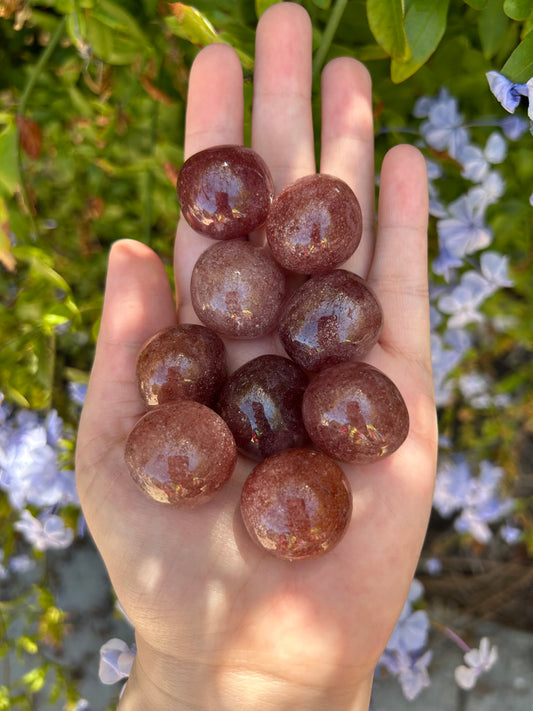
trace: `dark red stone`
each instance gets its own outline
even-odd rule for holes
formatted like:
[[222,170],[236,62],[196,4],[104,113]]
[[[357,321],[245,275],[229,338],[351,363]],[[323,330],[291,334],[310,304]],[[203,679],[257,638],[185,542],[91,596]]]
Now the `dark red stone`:
[[299,560],[321,556],[335,547],[342,538],[351,520],[352,500],[350,485],[341,468],[324,454],[308,449],[289,449],[277,453],[257,465],[244,484],[241,497],[241,513],[246,528],[253,541],[267,552],[277,557],[290,560]]
[[221,145],[206,149],[195,154],[185,161],[180,171],[177,184],[178,198],[183,216],[195,230],[216,239],[230,239],[243,237],[264,224],[274,195],[274,188],[271,175],[265,161],[251,149],[236,145]]
[[279,334],[287,354],[305,370],[314,371],[352,359],[364,357],[376,343],[381,332],[383,321],[382,309],[374,293],[362,278],[348,271],[340,269],[325,275],[315,275],[295,290],[283,308],[280,318]]
[[340,461],[358,463],[368,463],[380,460],[396,451],[406,438],[409,430],[409,417],[405,403],[398,389],[391,379],[375,367],[362,362],[340,364],[324,370],[314,377],[304,395],[302,409],[305,426],[314,444],[329,456]]
[[203,404],[188,400],[182,400],[152,409],[139,420],[129,435],[125,446],[125,460],[134,481],[143,491],[156,501],[191,508],[209,501],[229,479],[235,466],[237,454],[236,446],[231,432],[220,416]]
[[296,273],[310,274],[328,271],[336,267],[349,258],[359,245],[362,232],[362,213],[357,197],[346,183],[338,178],[325,174],[315,174],[301,178],[281,191],[274,200],[266,221],[266,236],[274,258],[285,268]]
[[232,338],[253,339],[269,333],[276,327],[285,294],[285,277],[280,268],[266,250],[247,241],[234,240],[215,243],[200,256],[193,270],[191,281],[191,297],[193,306],[198,317],[206,326],[221,334]]
[[257,460],[261,460],[281,450],[305,445],[309,440],[303,423],[301,411],[303,393],[308,383],[308,378],[295,363],[286,358],[275,355],[262,355],[246,363],[234,372],[226,381],[220,393],[217,409],[231,430],[238,448],[246,455]]
[[195,400],[207,405],[213,405],[223,382],[227,374],[224,344],[218,335],[204,326],[196,324],[182,324],[162,330],[154,335],[143,347],[137,359],[137,380],[140,392],[147,406],[151,407],[182,399]]

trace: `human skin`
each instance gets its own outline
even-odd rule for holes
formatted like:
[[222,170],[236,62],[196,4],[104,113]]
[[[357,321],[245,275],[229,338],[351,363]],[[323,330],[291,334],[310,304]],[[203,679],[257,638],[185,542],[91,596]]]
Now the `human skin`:
[[[183,220],[178,225],[175,254],[176,296],[172,294],[162,262],[150,248],[131,240],[120,240],[111,248],[102,320],[91,377],[78,435],[76,474],[82,508],[119,600],[135,627],[137,655],[119,707],[120,711],[296,710],[361,711],[368,708],[374,669],[401,612],[416,568],[431,508],[436,462],[437,439],[429,340],[429,310],[427,288],[427,182],[424,158],[411,146],[396,146],[385,157],[381,171],[378,218],[375,222],[371,85],[367,70],[353,59],[338,58],[323,69],[320,171],[343,178],[357,194],[363,211],[364,229],[360,246],[344,267],[368,279],[384,310],[384,325],[379,341],[365,360],[384,371],[398,386],[410,413],[410,434],[399,450],[381,462],[363,466],[343,465],[354,494],[352,521],[344,538],[327,556],[289,564],[262,551],[247,537],[239,512],[240,491],[253,462],[240,457],[233,477],[217,497],[200,509],[185,512],[150,500],[134,484],[123,461],[126,437],[144,411],[135,380],[135,361],[142,344],[158,330],[180,322],[197,322],[187,288],[196,257],[213,242],[193,232]],[[268,162],[277,191],[294,180],[315,170],[311,105],[311,23],[301,6],[281,2],[263,13],[257,29],[251,146]],[[185,157],[210,145],[243,142],[242,68],[233,49],[219,43],[200,51],[191,70],[186,123]],[[275,334],[255,341],[226,341],[230,372],[261,353],[285,354]]]

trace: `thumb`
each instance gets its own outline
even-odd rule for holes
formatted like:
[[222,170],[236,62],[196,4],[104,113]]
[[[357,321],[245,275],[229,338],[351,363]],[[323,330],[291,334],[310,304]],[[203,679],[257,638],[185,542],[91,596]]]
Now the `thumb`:
[[104,467],[97,466],[112,449],[123,448],[127,435],[144,410],[136,382],[136,362],[138,353],[145,341],[159,330],[175,324],[176,312],[171,289],[164,266],[158,256],[147,245],[131,240],[120,240],[115,243],[110,252],[102,318],[88,390],[79,426],[76,459],[76,472],[80,499],[89,488],[96,496],[105,488],[92,481],[95,475],[105,476]]

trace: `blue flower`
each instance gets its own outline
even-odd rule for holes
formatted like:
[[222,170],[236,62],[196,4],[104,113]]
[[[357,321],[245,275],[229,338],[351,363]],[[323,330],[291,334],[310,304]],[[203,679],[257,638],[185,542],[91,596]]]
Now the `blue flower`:
[[495,131],[488,138],[484,149],[471,144],[466,145],[459,154],[457,158],[463,167],[461,174],[465,179],[478,183],[483,181],[488,175],[491,164],[497,164],[503,162],[507,154],[507,143],[501,134]]
[[490,71],[485,74],[491,91],[502,106],[510,113],[514,113],[520,102],[522,97],[528,97],[529,93],[528,89],[528,85],[519,83],[514,83],[498,72],[494,71]]
[[71,401],[75,404],[79,406],[83,406],[87,391],[88,384],[82,383],[68,382],[68,391]]
[[492,668],[498,659],[498,652],[495,646],[491,647],[489,639],[485,637],[480,640],[479,649],[471,649],[464,654],[465,665],[461,665],[456,668],[454,674],[456,682],[461,689],[468,690],[474,688],[480,675],[486,672]]
[[466,461],[461,456],[454,459],[448,459],[440,465],[437,475],[433,505],[442,516],[447,518],[460,510],[459,515],[453,523],[459,533],[468,533],[481,543],[486,543],[492,538],[492,533],[488,525],[507,515],[515,504],[512,498],[501,498],[499,488],[503,474],[502,469],[487,461],[481,462],[479,476],[473,477]]
[[0,434],[0,487],[7,492],[11,505],[17,509],[21,509],[29,503],[39,506],[52,506],[58,504],[77,503],[78,499],[73,471],[60,468],[58,458],[63,446],[64,433],[62,420],[54,409],[43,419],[38,413],[28,410],[20,410],[10,414],[5,421]]
[[457,157],[468,142],[469,136],[467,129],[463,125],[463,117],[459,112],[456,98],[451,96],[446,90],[442,89],[436,99],[427,104],[427,120],[420,125],[420,132],[428,145],[438,151],[448,151],[451,157]]
[[133,644],[130,648],[127,643],[120,639],[116,638],[111,638],[100,649],[99,677],[101,682],[107,685],[113,684],[125,678],[129,677],[131,669],[136,653],[136,648]]
[[485,211],[481,196],[472,189],[449,205],[449,217],[437,221],[437,228],[439,239],[439,247],[453,257],[459,258],[488,246],[492,240],[492,233],[490,229],[485,223]]
[[41,514],[40,518],[36,518],[26,509],[21,512],[19,520],[14,525],[15,530],[19,531],[24,537],[37,551],[43,551],[52,548],[66,548],[72,543],[74,531],[70,527],[65,527],[63,519],[59,516],[54,514]]
[[438,306],[442,313],[450,314],[447,324],[448,328],[453,329],[462,328],[470,323],[483,321],[483,316],[479,310],[485,299],[495,291],[495,286],[473,269],[463,274],[458,285],[454,287],[450,293],[443,294],[439,299]]
[[500,122],[501,129],[508,140],[516,141],[520,139],[528,129],[529,125],[528,121],[517,115],[505,116]]

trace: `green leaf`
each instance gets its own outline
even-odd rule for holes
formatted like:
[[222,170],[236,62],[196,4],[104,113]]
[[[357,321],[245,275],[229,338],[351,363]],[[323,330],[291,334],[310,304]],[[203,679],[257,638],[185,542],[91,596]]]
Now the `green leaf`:
[[528,81],[533,75],[533,32],[529,32],[522,41],[516,48],[505,63],[501,70],[502,74],[512,81],[518,83],[523,83]]
[[193,44],[202,47],[208,44],[221,41],[215,29],[209,20],[200,11],[193,7],[180,3],[170,3],[169,7],[173,15],[165,18],[167,25],[173,34],[188,40]]
[[503,8],[506,15],[512,19],[518,21],[525,21],[533,11],[533,0],[504,0]]
[[6,125],[0,133],[0,191],[7,196],[13,195],[21,180],[18,161],[18,131],[14,117],[4,115],[4,121]]
[[449,0],[434,0],[431,4],[424,0],[414,0],[407,12],[405,20],[405,29],[408,42],[412,53],[411,58],[406,62],[401,63],[394,60],[391,61],[391,77],[393,82],[398,83],[413,75],[429,58],[438,45],[446,29]]
[[282,1],[283,0],[255,0],[255,9],[256,17],[259,19],[261,16],[269,7]]
[[327,10],[330,8],[331,4],[331,0],[312,0],[314,5],[320,9],[323,10]]
[[484,9],[486,7],[488,0],[464,0],[466,4],[473,8],[473,9],[480,10]]
[[129,12],[115,3],[109,0],[99,0],[90,13],[92,17],[108,27],[115,32],[118,32],[129,38],[134,38],[148,46],[149,42],[146,36],[142,31],[137,22]]
[[46,678],[46,674],[47,670],[46,667],[31,670],[21,677],[20,682],[22,684],[26,687],[30,693],[37,693],[44,685]]
[[393,59],[399,62],[407,62],[411,56],[411,51],[407,39],[404,26],[403,9],[402,0],[367,0],[366,4],[367,16],[370,29],[375,39]]
[[480,14],[478,24],[478,29],[484,57],[488,60],[495,55],[499,49],[504,36],[509,21],[504,12],[501,0],[488,0],[487,6]]

